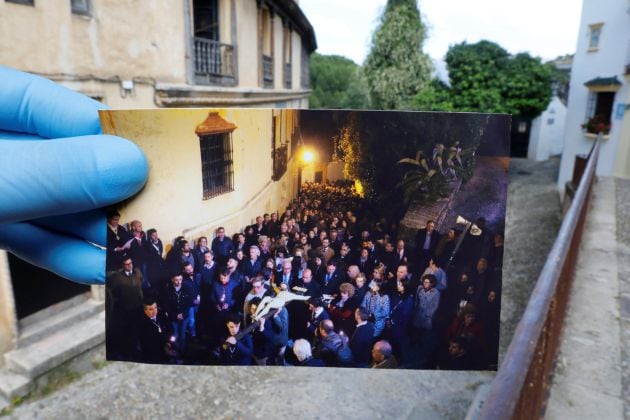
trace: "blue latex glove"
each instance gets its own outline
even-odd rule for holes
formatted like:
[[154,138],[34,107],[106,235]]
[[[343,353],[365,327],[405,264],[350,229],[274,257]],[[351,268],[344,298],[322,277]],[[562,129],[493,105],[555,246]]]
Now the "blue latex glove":
[[102,135],[97,110],[106,108],[103,104],[54,83],[46,79],[0,66],[0,248],[7,250],[32,264],[49,270],[69,280],[87,284],[103,284],[105,280],[105,250],[94,245],[106,246],[105,212],[100,208],[127,198],[140,190],[148,177],[148,163],[142,151],[132,143],[116,136]]

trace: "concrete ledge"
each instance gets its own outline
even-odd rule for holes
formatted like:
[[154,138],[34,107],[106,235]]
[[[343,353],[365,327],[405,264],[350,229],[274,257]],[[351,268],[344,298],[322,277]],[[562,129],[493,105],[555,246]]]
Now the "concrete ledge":
[[49,318],[66,310],[86,302],[89,298],[89,293],[83,293],[69,299],[56,303],[30,315],[20,319],[18,324],[20,332],[34,325],[42,322],[46,322]]
[[46,320],[28,325],[19,332],[17,350],[27,347],[37,341],[42,339],[53,331],[57,331],[62,330],[70,326],[99,312],[103,311],[104,307],[104,302],[95,301],[90,299],[74,305],[65,310],[49,316]]
[[14,350],[4,355],[7,368],[17,373],[33,378],[37,377],[53,369],[80,354],[104,342],[105,338],[105,315],[104,311],[91,316],[83,321],[54,333],[26,347]]
[[29,378],[25,376],[10,372],[6,371],[0,371],[0,397],[4,397],[10,402],[15,398],[24,396],[30,392],[31,382]]
[[545,417],[553,419],[578,418],[623,418],[623,407],[622,394],[619,289],[617,255],[615,182],[613,178],[600,178],[594,188],[580,248],[574,282],[570,295],[564,330]]

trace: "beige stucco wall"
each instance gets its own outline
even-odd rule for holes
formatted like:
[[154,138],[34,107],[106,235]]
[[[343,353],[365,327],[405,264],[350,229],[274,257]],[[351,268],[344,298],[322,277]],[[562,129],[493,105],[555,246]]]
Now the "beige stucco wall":
[[258,11],[255,2],[243,1],[236,1],[237,30],[238,60],[238,70],[239,86],[244,87],[258,87]]
[[35,2],[35,7],[0,1],[0,63],[24,70],[47,75],[89,75],[104,79],[112,77],[129,78],[144,75],[159,79],[164,82],[185,82],[184,23],[182,0],[168,0],[143,2],[114,0],[91,1],[92,15],[88,17],[71,13],[69,1],[40,1]]
[[[145,152],[149,161],[150,177],[144,189],[129,203],[120,210],[122,222],[127,222],[136,218],[141,220],[145,229],[156,228],[164,242],[182,234],[191,239],[203,234],[212,237],[216,228],[221,225],[231,234],[239,231],[259,214],[283,209],[296,192],[295,171],[295,159],[290,160],[288,171],[283,178],[276,182],[271,181],[272,171],[271,147],[272,137],[272,109],[226,109],[218,111],[220,116],[238,127],[232,134],[233,147],[234,191],[206,200],[201,199],[203,194],[199,140],[194,129],[207,118],[209,109],[177,109],[173,110],[110,112],[102,120],[104,131],[123,136],[136,142]],[[286,126],[282,131],[283,136],[294,128]],[[286,115],[296,111],[282,110]]]
[[[43,75],[87,95],[100,98],[113,108],[156,108],[155,84],[179,85],[195,91],[199,86],[186,84],[192,82],[191,53],[187,48],[192,48],[192,0],[170,0],[142,2],[127,0],[100,0],[91,2],[91,16],[71,14],[70,1],[63,0],[47,1],[38,0],[31,6],[0,1],[0,64]],[[258,8],[254,0],[220,0],[220,32],[221,42],[237,44],[237,86],[231,88],[217,87],[217,92],[203,93],[208,96],[231,94],[235,97],[243,97],[242,90],[250,90],[255,95],[274,90],[283,91],[280,95],[289,96],[283,86],[283,35],[282,20],[277,14],[273,20],[274,31],[274,89],[263,89],[259,82],[260,66],[258,44]],[[295,32],[292,38],[294,89],[299,90],[300,58],[301,38]],[[298,108],[308,106],[308,99],[290,100],[269,100],[264,105]],[[135,86],[130,92],[123,92],[121,85],[122,80],[132,80]],[[263,105],[252,99],[251,105]]]

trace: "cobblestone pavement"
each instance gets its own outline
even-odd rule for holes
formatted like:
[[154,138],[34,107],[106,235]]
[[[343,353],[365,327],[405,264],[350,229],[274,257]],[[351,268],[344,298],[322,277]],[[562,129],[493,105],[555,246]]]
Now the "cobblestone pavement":
[[[27,402],[16,408],[10,416],[16,418],[188,418],[260,418],[270,416],[281,419],[296,416],[304,418],[443,418],[460,419],[464,417],[479,386],[493,380],[493,372],[387,371],[293,368],[158,366],[111,363],[105,367],[90,373],[79,380],[43,399]],[[555,183],[559,161],[535,162],[518,159],[511,162],[507,215],[503,297],[501,354],[505,350],[555,236],[560,222],[560,207]]]

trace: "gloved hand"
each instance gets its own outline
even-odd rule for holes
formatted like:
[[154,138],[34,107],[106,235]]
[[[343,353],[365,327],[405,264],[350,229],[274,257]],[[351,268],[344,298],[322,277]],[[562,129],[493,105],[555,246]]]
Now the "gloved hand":
[[143,153],[135,144],[116,136],[102,135],[97,110],[107,108],[103,104],[40,77],[0,66],[0,248],[7,250],[32,264],[49,270],[69,280],[87,284],[103,284],[105,280],[105,249],[106,238],[105,213],[101,207],[115,203],[136,193],[145,184],[148,174],[148,163]]

